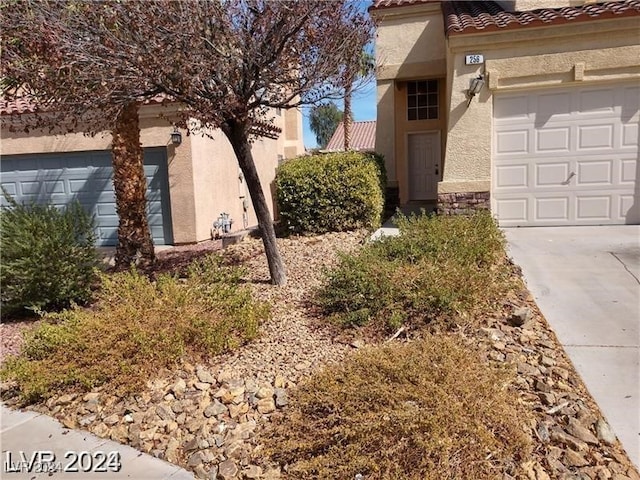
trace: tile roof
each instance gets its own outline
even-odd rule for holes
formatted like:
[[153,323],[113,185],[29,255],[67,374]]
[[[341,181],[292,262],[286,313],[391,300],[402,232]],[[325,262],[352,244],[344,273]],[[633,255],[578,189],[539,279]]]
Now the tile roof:
[[[350,147],[352,150],[369,151],[375,151],[376,121],[361,121],[352,123]],[[344,147],[344,124],[341,122],[336,129],[324,150],[327,151],[342,151]]]
[[33,113],[37,111],[37,107],[34,102],[31,101],[24,97],[11,101],[8,101],[4,98],[0,98],[0,115],[17,115],[27,113]]
[[640,16],[640,0],[608,1],[610,2],[587,4],[573,7],[545,8],[530,11],[514,12],[506,11],[501,5],[494,1],[448,1],[442,2],[442,8],[445,19],[445,28],[447,35],[487,32],[526,27],[535,27],[564,24],[591,20]]
[[388,8],[406,6],[418,4],[428,3],[432,3],[440,0],[374,0],[369,10],[374,10]]

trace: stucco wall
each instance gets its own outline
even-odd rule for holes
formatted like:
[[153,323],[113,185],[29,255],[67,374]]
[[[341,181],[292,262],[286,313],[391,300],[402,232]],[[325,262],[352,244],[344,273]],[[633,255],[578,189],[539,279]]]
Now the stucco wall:
[[[221,212],[229,213],[234,222],[233,230],[256,225],[257,221],[246,187],[239,180],[240,171],[235,155],[229,142],[219,130],[207,131],[211,138],[201,133],[188,134],[185,130],[181,131],[183,140],[180,146],[171,145],[170,138],[173,127],[169,121],[158,116],[170,114],[165,107],[146,106],[141,108],[140,115],[141,143],[143,147],[166,147],[167,151],[173,240],[177,244],[202,241],[210,238],[212,225]],[[279,155],[294,156],[303,153],[302,123],[300,111],[294,108],[277,116],[274,111],[275,125],[284,131],[277,139],[258,139],[253,143],[252,150],[265,196],[273,215],[273,183]],[[3,129],[0,149],[3,155],[107,150],[111,149],[111,133],[103,132],[91,137],[78,133],[56,135],[48,132],[13,133]],[[245,198],[248,209],[244,217],[243,198]],[[287,134],[287,126],[292,133]]]
[[384,155],[389,186],[400,187],[401,203],[407,202],[406,192],[403,193],[407,180],[405,153],[406,129],[413,131],[440,129],[439,122],[406,122],[406,103],[401,95],[406,95],[406,90],[402,90],[402,80],[434,78],[444,77],[446,69],[446,55],[442,14],[439,4],[419,4],[406,7],[373,12],[379,22],[376,40],[376,60],[381,66],[377,74],[377,110],[376,151]]
[[[257,221],[249,193],[243,178],[232,146],[220,130],[208,130],[202,133],[191,134],[192,158],[194,173],[194,191],[196,218],[196,241],[202,241],[210,238],[213,223],[221,213],[228,213],[233,221],[232,232],[257,225]],[[273,216],[273,183],[279,155],[284,153],[282,139],[256,139],[252,146],[252,152],[261,183],[270,211]],[[244,210],[244,199],[248,210]]]
[[440,4],[422,4],[401,8],[396,8],[378,11],[374,13],[379,22],[376,41],[376,58],[381,67],[378,73],[378,80],[385,80],[399,78],[418,78],[428,71],[433,76],[444,72],[434,72],[433,70],[444,70],[445,54],[444,28]]
[[[169,121],[158,116],[161,113],[168,115],[166,108],[155,106],[145,106],[140,109],[140,137],[142,147],[167,147],[167,152],[173,239],[175,243],[195,241],[195,211],[194,206],[190,140],[183,131],[183,143],[177,147],[170,144],[170,135],[173,129]],[[48,131],[12,132],[2,129],[1,155],[33,154],[44,153],[77,152],[97,150],[110,150],[112,138],[110,132],[102,132],[90,137],[80,133],[55,134]],[[174,212],[181,212],[177,216]]]
[[[616,21],[602,21],[538,29],[522,29],[490,35],[463,35],[450,37],[450,105],[444,175],[438,189],[439,193],[488,191],[490,187],[493,94],[500,91],[565,86],[598,82],[613,82],[640,78],[640,47],[637,43],[637,19],[621,19]],[[467,108],[467,92],[471,78],[486,72],[487,85]],[[464,56],[470,53],[484,54],[485,66],[464,66]]]

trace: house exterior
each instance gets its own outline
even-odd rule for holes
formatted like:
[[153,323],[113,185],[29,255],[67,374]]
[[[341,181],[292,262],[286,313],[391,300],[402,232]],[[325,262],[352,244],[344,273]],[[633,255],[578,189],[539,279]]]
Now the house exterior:
[[[375,152],[376,126],[376,121],[358,121],[351,124],[350,150],[369,152]],[[344,123],[340,122],[337,127],[324,150],[322,151],[331,152],[344,151]]]
[[[194,243],[210,239],[216,232],[213,225],[223,212],[232,220],[230,232],[256,225],[257,221],[250,197],[230,143],[220,130],[188,134],[182,130],[180,144],[173,143],[171,138],[174,128],[166,118],[170,116],[169,107],[158,104],[147,104],[140,108],[140,133],[148,184],[149,224],[155,245],[174,245]],[[63,205],[76,198],[95,216],[99,246],[116,245],[118,220],[112,182],[111,153],[111,136],[109,132],[88,136],[78,133],[56,135],[44,132],[15,133],[3,128],[0,155],[1,185],[19,201],[28,203],[32,201]],[[304,153],[300,110],[274,110],[275,124],[280,133],[277,139],[265,138],[253,142],[252,151],[266,198],[274,198],[273,185],[278,161]],[[0,113],[4,115],[27,115],[31,112],[28,103],[2,103]],[[274,206],[272,201],[269,207],[273,216]]]
[[452,213],[490,207],[502,226],[629,224],[640,223],[640,182],[638,128],[640,93],[640,0],[631,0],[599,3],[569,0],[465,1],[405,0],[375,0],[369,12],[378,20],[376,56],[383,66],[377,76],[377,115],[376,150],[386,157],[389,187],[398,191],[401,204],[437,201],[439,212]]

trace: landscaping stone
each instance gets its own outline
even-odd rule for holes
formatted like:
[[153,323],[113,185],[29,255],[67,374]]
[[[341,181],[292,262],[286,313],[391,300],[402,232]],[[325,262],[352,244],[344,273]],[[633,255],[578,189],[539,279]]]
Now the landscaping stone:
[[[321,326],[307,306],[310,293],[318,284],[318,272],[336,260],[336,250],[356,249],[361,238],[356,234],[340,233],[306,239],[278,240],[290,278],[286,287],[275,288],[268,284],[269,275],[260,240],[252,238],[231,247],[230,254],[247,261],[249,286],[255,296],[271,304],[272,318],[263,325],[258,339],[238,349],[197,365],[182,363],[179,370],[168,372],[149,382],[145,391],[131,397],[119,397],[107,391],[93,391],[82,396],[64,395],[33,407],[73,425],[77,424],[104,438],[114,438],[189,469],[199,478],[231,480],[249,479],[274,480],[283,477],[279,467],[264,463],[261,432],[265,426],[287,409],[292,388],[317,368],[331,362],[339,362],[366,344],[374,344],[377,340],[368,338],[356,341],[329,326]],[[503,478],[543,480],[554,479],[609,480],[613,478],[640,480],[610,429],[530,297],[525,295],[520,299],[509,299],[502,314],[489,319],[477,332],[466,331],[487,353],[486,360],[513,370],[515,377],[513,385],[514,401],[525,403],[536,420],[528,427],[535,444],[533,456],[522,471]]]

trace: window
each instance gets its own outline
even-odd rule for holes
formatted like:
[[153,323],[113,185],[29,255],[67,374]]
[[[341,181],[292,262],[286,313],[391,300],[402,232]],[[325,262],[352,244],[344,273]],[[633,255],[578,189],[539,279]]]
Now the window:
[[413,81],[407,82],[407,104],[408,120],[417,120],[438,119],[438,104],[439,100],[438,89],[438,80],[422,80],[420,81]]

